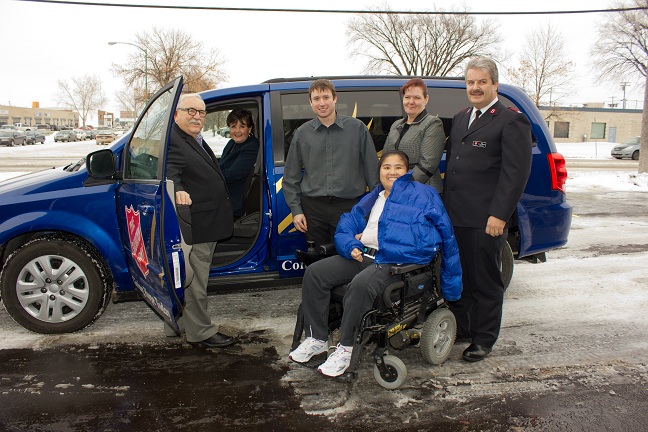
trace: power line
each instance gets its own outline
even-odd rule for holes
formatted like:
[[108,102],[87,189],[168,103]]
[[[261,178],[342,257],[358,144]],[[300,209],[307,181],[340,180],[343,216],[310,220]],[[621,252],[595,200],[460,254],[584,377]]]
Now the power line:
[[375,10],[348,10],[326,9],[297,9],[275,8],[253,8],[231,7],[195,6],[187,5],[151,5],[120,3],[88,2],[81,1],[53,0],[19,0],[17,1],[69,5],[138,8],[163,9],[198,10],[229,11],[254,12],[276,12],[299,13],[356,14],[388,14],[417,15],[533,15],[583,14],[596,13],[605,13],[648,10],[648,7],[637,7],[581,10],[553,11],[510,11],[488,12],[448,11],[409,11]]

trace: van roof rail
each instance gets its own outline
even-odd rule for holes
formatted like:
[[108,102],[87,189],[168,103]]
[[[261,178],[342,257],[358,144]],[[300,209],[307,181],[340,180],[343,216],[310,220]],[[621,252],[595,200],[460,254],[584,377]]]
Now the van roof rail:
[[313,81],[319,79],[337,80],[346,79],[406,79],[417,78],[428,79],[459,80],[464,81],[465,77],[453,77],[431,76],[412,76],[390,75],[351,75],[349,76],[317,76],[305,77],[283,78],[275,78],[264,81],[263,84],[292,82],[299,81]]

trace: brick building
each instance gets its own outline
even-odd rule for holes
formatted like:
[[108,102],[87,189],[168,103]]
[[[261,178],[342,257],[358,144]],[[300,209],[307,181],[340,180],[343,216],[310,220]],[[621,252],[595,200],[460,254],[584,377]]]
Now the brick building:
[[603,142],[624,142],[633,137],[640,136],[643,111],[638,109],[603,108],[603,104],[588,104],[584,107],[539,107],[540,111],[546,121],[555,142],[592,142],[596,141]]
[[24,126],[34,126],[42,124],[71,127],[79,127],[79,116],[73,110],[57,108],[42,108],[38,107],[38,103],[34,103],[35,107],[29,108],[20,107],[5,105],[0,105],[0,126],[8,124],[10,125],[21,124]]

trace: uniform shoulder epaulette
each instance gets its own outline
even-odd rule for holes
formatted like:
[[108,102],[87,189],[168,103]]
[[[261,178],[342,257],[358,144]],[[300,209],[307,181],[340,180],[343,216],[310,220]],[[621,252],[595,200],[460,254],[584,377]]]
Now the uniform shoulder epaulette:
[[521,113],[521,112],[517,107],[511,106],[506,107],[510,110],[511,110],[517,113]]

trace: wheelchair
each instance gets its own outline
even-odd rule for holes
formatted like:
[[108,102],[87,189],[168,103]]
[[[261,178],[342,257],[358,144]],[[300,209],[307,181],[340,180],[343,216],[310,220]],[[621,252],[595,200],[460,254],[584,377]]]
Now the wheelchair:
[[[404,265],[394,265],[389,269],[393,275],[400,275],[402,279],[387,286],[382,296],[377,297],[371,310],[364,315],[359,329],[357,329],[349,368],[340,376],[332,379],[344,382],[350,382],[357,378],[363,350],[371,343],[375,343],[373,354],[374,364],[374,377],[379,385],[387,389],[396,389],[403,384],[407,376],[407,368],[400,358],[390,353],[418,344],[423,358],[430,365],[440,365],[447,359],[454,344],[457,330],[456,320],[442,296],[439,281],[441,255],[440,251],[429,264],[421,265],[414,264]],[[329,346],[333,346],[331,335],[340,326],[343,312],[342,301],[348,285],[344,284],[331,289],[328,323],[329,329]],[[330,245],[325,245],[316,253],[311,246],[308,251],[297,250],[297,256],[306,266],[333,254],[334,248]],[[301,342],[304,332],[303,312],[300,304],[298,311],[291,349],[296,349]],[[325,361],[327,353],[312,358],[305,366],[315,368]]]

